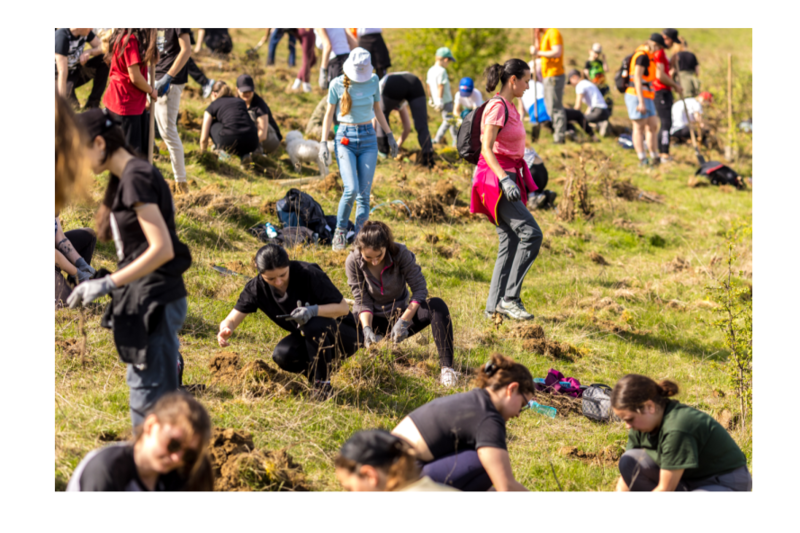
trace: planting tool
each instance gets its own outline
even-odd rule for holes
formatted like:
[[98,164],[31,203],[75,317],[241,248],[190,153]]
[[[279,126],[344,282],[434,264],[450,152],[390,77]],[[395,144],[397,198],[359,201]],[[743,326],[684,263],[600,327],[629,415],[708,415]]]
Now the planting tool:
[[283,319],[288,318],[292,316],[291,314],[286,314],[282,315],[276,315],[276,319],[277,318]]
[[[154,122],[154,113],[155,101],[151,98],[149,109],[149,125],[148,148],[148,162],[152,165],[154,156],[154,135],[155,131]],[[152,61],[149,70],[149,81],[151,88],[155,81],[155,65]]]
[[528,408],[540,414],[547,416],[551,418],[555,418],[557,414],[557,409],[553,407],[542,405],[535,401],[532,400],[528,402]]
[[[533,142],[538,141],[541,127],[539,122],[538,101],[537,87],[538,77],[536,71],[536,58],[531,54],[533,66],[532,67],[532,74],[534,97],[534,114],[536,118],[536,123],[532,127],[531,137]],[[531,30],[531,35],[532,45],[538,48],[539,34],[539,29],[537,28]]]
[[216,265],[212,265],[212,268],[218,272],[224,275],[232,275],[246,277],[245,275],[235,272],[224,267],[223,267]]

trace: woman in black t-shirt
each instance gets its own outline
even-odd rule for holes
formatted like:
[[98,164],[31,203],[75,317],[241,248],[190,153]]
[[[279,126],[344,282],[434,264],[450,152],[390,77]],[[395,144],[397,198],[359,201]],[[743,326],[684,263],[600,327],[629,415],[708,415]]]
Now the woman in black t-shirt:
[[305,374],[314,387],[318,397],[327,398],[331,391],[328,366],[337,355],[347,357],[357,352],[358,346],[355,322],[342,295],[318,265],[299,261],[291,261],[283,247],[269,243],[257,252],[255,262],[260,274],[247,283],[234,308],[220,324],[217,343],[226,348],[232,333],[248,314],[261,310],[278,326],[290,333],[274,347],[273,359],[280,368],[289,372]]
[[223,81],[218,81],[214,84],[211,94],[212,104],[205,110],[200,140],[200,148],[203,152],[208,148],[209,135],[213,141],[217,150],[228,151],[245,159],[250,154],[255,151],[259,144],[258,130],[248,114],[247,106],[244,101],[234,96],[229,86]]
[[251,76],[247,74],[242,74],[237,79],[237,89],[238,97],[246,103],[248,113],[251,119],[257,126],[259,141],[264,154],[268,154],[273,152],[279,148],[282,137],[280,129],[274,118],[268,105],[255,91],[255,85]]
[[207,455],[207,448],[211,435],[211,423],[207,411],[197,400],[182,392],[173,392],[161,398],[136,430],[134,441],[114,444],[88,453],[74,471],[67,486],[68,491],[213,491],[213,475]]
[[178,388],[179,348],[178,332],[181,328],[187,312],[187,295],[182,276],[192,263],[188,247],[177,238],[173,202],[167,183],[157,168],[131,154],[122,131],[106,110],[92,110],[77,116],[77,121],[87,133],[86,155],[96,175],[107,171],[111,174],[102,204],[96,216],[98,240],[106,242],[113,238],[118,258],[118,270],[101,278],[86,281],[77,286],[66,302],[71,306],[85,305],[100,297],[110,293],[113,298],[103,317],[102,325],[113,330],[115,344],[121,360],[127,364],[127,382],[130,388],[130,411],[134,428],[144,421],[144,414],[161,396]]
[[464,491],[485,491],[493,487],[498,491],[523,491],[527,489],[514,479],[506,444],[506,421],[519,415],[520,411],[534,396],[534,382],[528,368],[495,352],[487,364],[481,368],[475,381],[476,388],[470,391],[436,399],[411,412],[392,432],[408,441],[414,448],[418,459],[424,462],[422,475]]

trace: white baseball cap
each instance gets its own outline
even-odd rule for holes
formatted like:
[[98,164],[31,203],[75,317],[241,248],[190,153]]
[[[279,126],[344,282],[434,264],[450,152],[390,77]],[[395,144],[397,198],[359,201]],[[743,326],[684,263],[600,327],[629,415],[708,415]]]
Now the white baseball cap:
[[371,78],[373,70],[370,53],[361,47],[357,47],[351,51],[343,66],[343,70],[349,79],[356,82],[366,82]]
[[594,43],[592,46],[592,50],[597,53],[602,53],[602,46],[598,43]]

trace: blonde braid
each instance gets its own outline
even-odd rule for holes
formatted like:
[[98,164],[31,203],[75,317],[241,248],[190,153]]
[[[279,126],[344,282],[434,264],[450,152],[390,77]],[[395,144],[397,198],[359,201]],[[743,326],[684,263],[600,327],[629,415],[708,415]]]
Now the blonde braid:
[[349,114],[352,106],[352,100],[349,94],[349,89],[351,82],[347,75],[343,73],[343,83],[345,90],[341,100],[341,115],[343,116]]

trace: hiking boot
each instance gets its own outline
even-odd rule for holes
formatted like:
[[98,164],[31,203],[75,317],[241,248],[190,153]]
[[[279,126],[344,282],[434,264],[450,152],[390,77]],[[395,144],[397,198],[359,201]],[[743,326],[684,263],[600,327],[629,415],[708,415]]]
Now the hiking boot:
[[526,311],[522,302],[518,300],[508,301],[502,298],[500,302],[497,306],[497,312],[517,320],[532,320],[535,316]]
[[330,381],[326,381],[316,380],[311,392],[311,399],[323,402],[331,398],[333,394],[333,390]]
[[204,99],[205,99],[209,98],[212,91],[215,80],[213,79],[209,79],[208,83],[202,87],[202,94]]
[[544,193],[534,193],[532,197],[529,200],[527,206],[529,210],[534,210],[542,208],[547,202],[548,198]]
[[443,386],[448,387],[452,387],[456,385],[458,378],[460,374],[453,369],[448,367],[443,367],[441,370],[440,381]]
[[346,245],[346,231],[337,227],[335,231],[332,243],[332,247],[333,251],[340,251],[345,249]]

